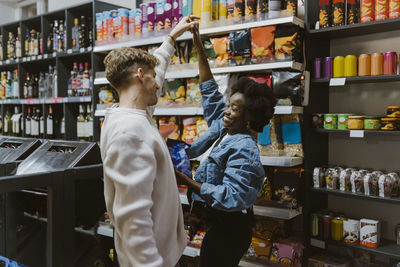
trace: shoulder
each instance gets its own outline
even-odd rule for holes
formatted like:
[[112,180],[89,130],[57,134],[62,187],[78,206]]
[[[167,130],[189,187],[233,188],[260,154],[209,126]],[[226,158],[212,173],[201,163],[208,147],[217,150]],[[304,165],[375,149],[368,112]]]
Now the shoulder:
[[260,163],[260,156],[259,151],[256,140],[252,136],[245,134],[239,134],[230,138],[232,140],[227,140],[226,145],[226,149],[229,150],[230,157],[237,160],[239,164],[242,163],[246,163],[250,162],[252,164],[256,164]]

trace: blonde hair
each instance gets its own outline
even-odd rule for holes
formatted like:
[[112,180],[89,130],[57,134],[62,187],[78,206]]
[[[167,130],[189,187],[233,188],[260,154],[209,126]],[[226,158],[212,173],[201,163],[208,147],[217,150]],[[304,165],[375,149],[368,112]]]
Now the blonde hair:
[[158,59],[146,51],[141,50],[136,48],[123,47],[111,51],[105,58],[104,61],[106,77],[110,83],[114,88],[118,90],[128,85],[131,78],[131,74],[137,71],[138,68],[143,68],[144,71],[148,71],[150,69],[154,69],[159,63]]

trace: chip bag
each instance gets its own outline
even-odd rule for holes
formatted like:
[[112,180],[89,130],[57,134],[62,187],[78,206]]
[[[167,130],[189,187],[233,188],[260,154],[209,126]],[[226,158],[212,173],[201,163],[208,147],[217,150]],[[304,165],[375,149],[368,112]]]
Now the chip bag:
[[208,126],[206,121],[203,117],[199,117],[196,123],[197,134],[199,138],[200,137],[208,130]]
[[179,171],[183,173],[189,177],[191,177],[192,173],[190,161],[188,156],[186,152],[186,148],[188,148],[188,145],[183,142],[179,140],[177,140],[168,139],[167,144],[173,164]]
[[264,63],[270,61],[273,55],[273,51],[274,35],[276,26],[268,26],[264,27],[255,28],[251,29],[251,39],[252,61],[254,63]]
[[228,52],[229,38],[230,37],[226,36],[225,37],[215,38],[210,38],[210,40],[213,46],[216,55],[215,66],[216,67],[223,67],[228,66],[228,57],[229,59]]
[[301,28],[297,26],[278,26],[276,29],[274,43],[275,54],[274,55],[276,59],[283,60],[293,60],[302,63],[303,61],[303,36]]
[[229,35],[229,47],[228,51],[231,65],[235,66],[236,65],[243,65],[248,64],[250,63],[251,51],[250,31],[246,30],[242,30],[244,31],[231,32]]
[[183,141],[188,144],[192,144],[197,138],[197,129],[196,131],[197,125],[197,117],[191,117],[183,119],[183,128],[182,141]]
[[199,82],[198,78],[191,78],[187,79],[187,86],[186,97],[189,102],[194,105],[199,106],[201,105],[201,95],[199,87]]
[[180,101],[184,101],[185,99],[185,81],[182,79],[168,79],[164,81],[164,89],[163,93],[166,94],[162,97],[164,98],[168,101],[175,101],[173,102]]
[[160,117],[159,120],[159,130],[161,135],[165,138],[174,139],[174,140],[178,140],[180,135],[180,129],[177,117],[173,116],[171,117]]

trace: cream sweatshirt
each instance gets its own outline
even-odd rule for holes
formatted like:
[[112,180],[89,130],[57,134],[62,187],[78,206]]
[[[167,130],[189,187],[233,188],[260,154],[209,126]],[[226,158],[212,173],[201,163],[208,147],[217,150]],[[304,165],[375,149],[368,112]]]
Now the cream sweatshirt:
[[[104,169],[104,183],[106,207],[115,229],[114,239],[119,262],[121,267],[150,267],[157,266],[174,267],[179,260],[187,243],[184,227],[182,210],[173,167],[169,152],[165,142],[151,118],[153,108],[146,111],[135,109],[114,107],[107,110],[105,120],[101,132],[100,146]],[[156,69],[156,80],[161,88],[169,62],[175,50],[168,42],[164,42],[154,53],[160,62]]]

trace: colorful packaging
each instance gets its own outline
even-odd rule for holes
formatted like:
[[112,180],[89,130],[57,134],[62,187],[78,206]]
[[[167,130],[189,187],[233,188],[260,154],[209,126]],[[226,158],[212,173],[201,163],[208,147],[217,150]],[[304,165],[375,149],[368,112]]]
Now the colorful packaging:
[[388,0],[375,0],[375,19],[376,21],[380,20],[384,20],[388,19]]
[[103,40],[103,13],[96,13],[96,40],[101,41]]
[[163,137],[175,140],[178,140],[180,136],[180,130],[179,123],[177,117],[173,116],[171,117],[160,117],[159,120],[159,129],[160,133]]
[[360,222],[356,220],[352,220],[350,219],[343,222],[343,229],[344,243],[349,244],[355,245],[358,244],[359,238],[360,232],[359,234],[360,226]]
[[219,6],[218,1],[220,0],[211,0],[211,19],[212,21],[216,21],[219,20],[219,15],[218,4]]
[[379,177],[378,177],[373,173],[367,173],[364,178],[364,194],[367,196],[378,196],[379,192],[379,188],[378,181]]
[[345,169],[340,172],[339,181],[339,187],[340,191],[347,191],[347,192],[351,191],[351,176],[353,171],[355,171],[354,169],[348,168],[346,169]]
[[266,258],[269,256],[271,251],[272,245],[271,241],[264,239],[256,237],[252,237],[251,245],[250,246],[246,255],[247,258],[253,258],[257,260],[265,261],[266,263]]
[[319,0],[319,27],[321,28],[325,28],[330,26],[330,18],[329,20],[330,14],[330,5],[329,0]]
[[119,31],[118,36],[123,37],[124,37],[128,36],[129,32],[128,28],[129,26],[128,18],[129,16],[128,9],[120,8],[122,9],[118,9],[118,14],[120,22],[120,27]]
[[353,24],[358,23],[358,19],[357,10],[356,1],[354,0],[347,0],[347,24]]
[[297,62],[303,62],[303,36],[301,28],[297,26],[277,26],[275,33],[274,45],[275,49],[275,58],[283,60],[293,60]]
[[218,12],[219,20],[223,20],[227,18],[227,0],[218,0]]
[[156,3],[154,2],[150,2],[149,4],[148,2],[147,14],[148,28],[148,32],[154,32],[155,28],[156,18]]
[[325,172],[326,188],[331,190],[335,190],[338,188],[339,184],[339,177],[341,170],[340,170],[336,168],[330,168]]
[[234,0],[234,10],[233,17],[236,18],[241,18],[244,14],[244,0]]
[[[103,39],[106,40],[112,40],[113,38],[113,20],[111,17],[111,12],[109,11],[104,11],[103,14],[103,22],[105,25],[105,32],[103,33]],[[106,39],[104,39],[105,35],[106,37]]]
[[185,85],[184,80],[180,79],[168,79],[164,81],[165,96],[166,100],[173,101],[184,101],[185,99]]
[[202,0],[193,0],[193,15],[194,15],[201,18],[202,10]]
[[275,264],[285,264],[289,266],[298,267],[302,266],[301,265],[301,260],[303,252],[303,248],[304,248],[300,242],[291,242],[283,240],[282,242],[278,243],[273,243],[273,246],[271,252],[270,259],[270,263]]
[[389,0],[389,19],[396,18],[400,17],[400,0]]
[[324,168],[320,167],[315,167],[313,171],[313,187],[316,188],[325,188],[326,183],[325,176],[325,172]]
[[257,0],[245,0],[245,13],[246,19],[251,19],[251,16],[255,15],[257,12]]
[[227,0],[227,17],[228,19],[233,18],[234,14],[234,0]]
[[186,93],[187,101],[188,101],[192,104],[199,105],[201,104],[201,95],[199,87],[199,82],[198,78],[190,78],[188,79],[187,80],[187,89]]
[[266,125],[261,133],[258,133],[258,142],[261,156],[282,156],[284,147],[282,137],[282,129],[281,125],[280,116],[274,115],[271,119],[269,124]]
[[303,149],[302,144],[302,138],[300,122],[300,114],[292,114],[290,115],[281,115],[282,135],[283,140],[284,144],[284,152],[285,156],[294,157],[304,157]]
[[206,120],[202,117],[198,117],[198,119],[196,123],[197,134],[199,138],[200,137],[205,134],[208,129],[208,126]]
[[141,34],[142,32],[142,13],[141,9],[135,9],[135,34]]
[[362,23],[374,21],[374,0],[360,0],[360,22]]
[[179,22],[182,16],[182,1],[180,0],[173,0],[173,10],[172,14],[173,18],[172,27],[174,28]]
[[189,158],[186,152],[188,145],[181,141],[180,140],[168,139],[167,142],[167,146],[169,150],[172,162],[177,169],[181,172],[190,177],[191,177],[192,172]]
[[173,0],[167,0],[165,1],[164,12],[164,29],[171,29],[172,25],[173,17]]
[[251,28],[251,40],[252,58],[253,63],[263,63],[269,61],[273,55],[273,49],[274,35],[276,26],[265,26],[267,27]]
[[182,0],[182,16],[187,16],[192,14],[193,12],[193,0]]
[[296,0],[286,0],[286,10],[291,11],[292,16],[297,16],[297,9],[298,1]]
[[156,15],[157,31],[160,31],[164,29],[164,24],[165,20],[164,16],[165,4],[165,0],[157,0],[156,5]]
[[147,14],[148,10],[148,5],[144,3],[142,3],[141,5],[140,3],[141,17],[141,29],[142,33],[147,33],[148,31],[148,18]]
[[120,25],[121,27],[120,21],[117,10],[111,10],[110,12],[110,16],[112,21],[112,25],[111,30],[112,28],[112,38],[119,38],[118,33],[119,35],[120,29]]
[[258,15],[265,14],[267,12],[268,8],[268,0],[257,0],[257,10],[256,14]]
[[345,1],[343,0],[334,0],[333,3],[334,3],[333,12],[333,26],[340,26],[345,24]]
[[212,4],[212,0],[201,0],[202,5],[201,8],[201,23],[206,23],[210,22],[211,18]]
[[232,65],[241,65],[250,64],[251,50],[250,31],[246,30],[242,30],[242,31],[231,32],[229,35],[229,48],[228,52],[231,59],[231,61],[230,59]]
[[183,128],[182,141],[183,141],[188,144],[192,144],[197,138],[197,133],[196,129],[197,117],[191,117],[183,119]]
[[210,38],[210,40],[213,46],[215,53],[217,57],[215,63],[215,67],[223,67],[228,65],[228,50],[229,38],[230,37],[226,36],[225,37],[215,38]]
[[135,10],[130,10],[129,13],[129,20],[128,18],[129,26],[129,30],[128,30],[130,35],[136,34],[135,33]]
[[360,219],[360,245],[368,247],[377,248],[380,242],[380,222],[375,220],[364,219]]

